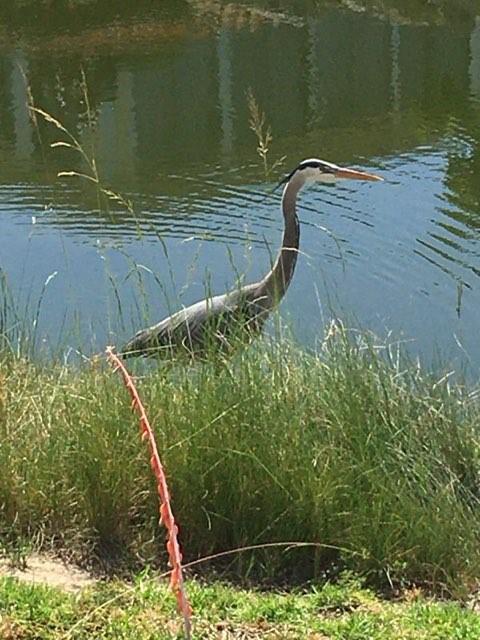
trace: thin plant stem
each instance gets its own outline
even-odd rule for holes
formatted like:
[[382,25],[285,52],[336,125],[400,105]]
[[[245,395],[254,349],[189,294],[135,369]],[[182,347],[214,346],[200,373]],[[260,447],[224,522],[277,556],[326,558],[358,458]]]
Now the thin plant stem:
[[133,380],[123,363],[113,352],[112,347],[107,347],[106,351],[108,359],[114,370],[119,371],[132,398],[132,408],[136,409],[140,417],[140,424],[142,432],[142,439],[148,441],[151,456],[150,461],[152,470],[157,480],[157,487],[160,500],[160,520],[167,529],[167,550],[169,555],[171,568],[170,587],[176,595],[179,611],[183,616],[186,640],[191,639],[191,607],[188,601],[184,587],[182,571],[182,556],[178,540],[178,528],[176,524],[171,506],[169,491],[164,470],[159,456],[153,431]]

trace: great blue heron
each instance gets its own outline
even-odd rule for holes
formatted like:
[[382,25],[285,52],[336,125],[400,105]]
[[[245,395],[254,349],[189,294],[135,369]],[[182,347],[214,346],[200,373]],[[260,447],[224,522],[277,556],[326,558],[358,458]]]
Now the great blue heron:
[[260,332],[270,311],[277,305],[284,295],[293,276],[299,250],[299,226],[296,211],[296,201],[298,193],[303,186],[310,182],[332,183],[339,179],[351,179],[375,181],[383,179],[373,174],[342,167],[317,159],[308,159],[303,161],[277,185],[285,184],[282,197],[282,208],[284,219],[284,230],[281,248],[272,268],[260,281],[239,287],[227,293],[207,298],[180,310],[156,324],[139,332],[123,346],[121,353],[122,357],[143,356],[173,357],[182,353],[190,358],[207,356],[211,349],[219,348],[223,351],[231,351],[238,340],[247,342]]

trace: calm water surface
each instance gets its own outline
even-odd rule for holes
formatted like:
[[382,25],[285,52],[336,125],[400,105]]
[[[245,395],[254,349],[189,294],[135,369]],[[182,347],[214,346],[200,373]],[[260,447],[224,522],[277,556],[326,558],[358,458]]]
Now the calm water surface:
[[[156,321],[182,304],[194,303],[207,289],[218,293],[233,285],[242,274],[251,281],[266,272],[281,240],[280,193],[270,193],[276,182],[302,159],[314,156],[380,173],[385,183],[347,183],[332,187],[313,186],[300,194],[301,255],[292,285],[280,309],[300,341],[310,346],[322,337],[325,325],[333,315],[390,340],[405,340],[412,355],[432,364],[440,353],[453,369],[467,364],[477,377],[480,356],[480,16],[470,11],[454,17],[433,14],[405,15],[394,9],[386,15],[330,3],[301,11],[296,3],[247,3],[236,5],[192,1],[165,3],[154,13],[149,3],[117,4],[117,14],[102,1],[49,13],[4,11],[0,40],[0,265],[16,307],[36,314],[38,299],[42,299],[36,335],[46,348],[61,344],[88,352],[125,339],[149,321]],[[32,102],[59,120],[95,160],[102,184],[130,201],[132,206],[99,200],[93,183],[74,177],[56,177],[59,170],[91,172],[76,152],[50,144],[69,137],[39,114],[33,121],[27,107]],[[284,163],[266,175],[256,149],[257,141],[250,127],[246,93],[250,88],[265,115],[273,136],[268,155],[269,165],[286,155]],[[82,69],[88,86],[89,118],[82,88]]]

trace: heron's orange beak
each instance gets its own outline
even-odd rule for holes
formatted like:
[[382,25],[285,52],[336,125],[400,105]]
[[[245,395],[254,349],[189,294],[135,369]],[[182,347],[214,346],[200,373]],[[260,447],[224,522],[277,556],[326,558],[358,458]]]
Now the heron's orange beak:
[[383,178],[377,175],[351,169],[338,167],[333,171],[334,175],[338,178],[345,179],[352,179],[374,181],[383,181]]

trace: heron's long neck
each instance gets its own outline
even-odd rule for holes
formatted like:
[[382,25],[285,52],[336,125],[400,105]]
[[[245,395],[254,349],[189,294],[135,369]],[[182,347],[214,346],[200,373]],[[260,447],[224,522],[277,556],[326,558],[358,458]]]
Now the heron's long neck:
[[300,189],[304,185],[304,180],[294,177],[286,186],[283,193],[282,202],[282,207],[284,218],[284,231],[281,249],[271,270],[264,278],[261,282],[262,289],[269,298],[273,304],[278,303],[285,293],[293,276],[298,254],[299,242],[299,237],[300,233],[298,219],[296,215],[296,203],[297,195]]

